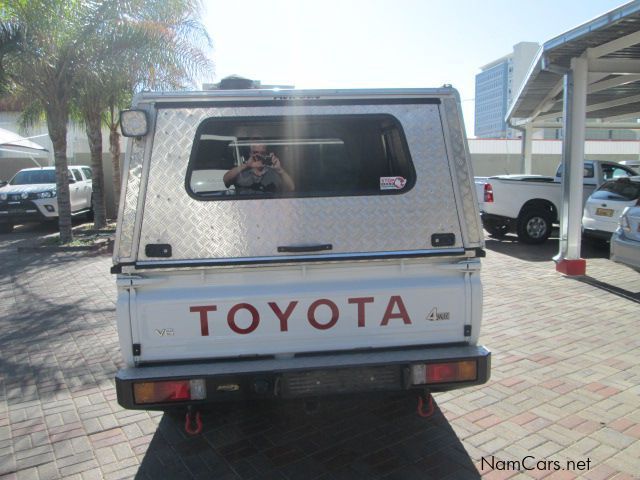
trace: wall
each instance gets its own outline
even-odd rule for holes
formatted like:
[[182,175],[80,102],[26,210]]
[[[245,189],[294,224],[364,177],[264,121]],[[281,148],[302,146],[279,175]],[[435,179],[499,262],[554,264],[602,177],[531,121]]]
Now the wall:
[[[492,139],[468,139],[469,147],[475,176],[485,176],[523,173],[524,169],[520,140]],[[640,141],[594,141],[586,141],[585,148],[585,159],[597,159],[618,162],[625,160],[640,160]],[[533,140],[532,173],[551,176],[555,174],[558,165],[562,158],[562,142],[549,140]]]

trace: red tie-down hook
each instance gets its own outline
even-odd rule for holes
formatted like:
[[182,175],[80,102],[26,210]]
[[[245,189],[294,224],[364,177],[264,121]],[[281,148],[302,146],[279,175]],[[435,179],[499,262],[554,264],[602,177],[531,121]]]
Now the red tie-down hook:
[[203,426],[200,412],[196,411],[194,416],[193,413],[193,407],[189,406],[186,414],[185,421],[185,431],[190,435],[197,435],[201,433]]
[[[427,418],[432,416],[435,410],[432,395],[428,391],[423,394],[418,396],[418,402],[417,411],[418,415],[422,417]],[[426,405],[426,411],[425,408],[425,403]]]

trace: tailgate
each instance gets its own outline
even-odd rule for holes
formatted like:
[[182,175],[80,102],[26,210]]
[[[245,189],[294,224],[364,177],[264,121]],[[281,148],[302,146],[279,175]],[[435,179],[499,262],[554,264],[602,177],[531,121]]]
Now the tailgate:
[[[119,296],[119,302],[127,302],[131,320],[130,342],[134,344],[138,363],[146,362],[267,355],[287,355],[309,352],[469,342],[478,333],[481,314],[481,291],[478,261],[420,259],[362,263],[348,262],[337,264],[302,265],[187,272],[152,272],[140,280],[120,278],[120,287],[132,293]],[[125,344],[121,335],[123,353],[132,350],[133,345]],[[135,288],[123,286],[132,281]]]

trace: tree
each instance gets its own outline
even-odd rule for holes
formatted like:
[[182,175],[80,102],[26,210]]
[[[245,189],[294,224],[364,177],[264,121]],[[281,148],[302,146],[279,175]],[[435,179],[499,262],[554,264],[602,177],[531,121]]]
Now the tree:
[[92,166],[94,170],[94,224],[97,229],[105,224],[104,187],[102,168],[102,150],[101,115],[110,132],[109,141],[114,173],[113,182],[117,205],[120,192],[120,140],[117,115],[122,106],[130,103],[132,92],[141,88],[158,89],[179,89],[193,83],[194,76],[211,72],[212,65],[205,52],[211,45],[210,38],[198,20],[199,14],[198,3],[186,0],[144,0],[146,1],[110,2],[106,8],[101,8],[102,24],[93,40],[89,68],[81,72],[78,93],[76,101],[85,123],[92,156]]
[[91,22],[91,3],[78,0],[15,0],[0,4],[0,31],[12,33],[4,45],[0,45],[0,62],[4,86],[39,104],[45,113],[49,136],[53,145],[55,164],[59,217],[60,240],[64,243],[72,241],[70,200],[69,195],[67,151],[67,124],[69,119],[70,103],[75,87],[76,73],[86,61],[85,42],[96,26]]
[[[189,79],[195,65],[200,69],[211,66],[197,43],[204,39],[210,45],[208,36],[197,20],[198,2],[187,0],[114,0],[107,2],[84,0],[13,0],[0,3],[0,81],[2,85],[31,99],[44,110],[54,152],[58,198],[60,238],[64,244],[72,240],[66,149],[67,126],[73,99],[85,117],[92,153],[92,162],[101,178],[101,135],[98,118],[108,108],[115,105],[114,98],[122,98],[121,94],[110,90],[115,84],[105,83],[116,71],[125,72],[125,79],[118,88],[134,88],[150,85],[178,85]],[[103,222],[103,209],[99,208],[98,217]],[[99,191],[101,179],[93,178]],[[101,191],[96,199],[104,205]]]

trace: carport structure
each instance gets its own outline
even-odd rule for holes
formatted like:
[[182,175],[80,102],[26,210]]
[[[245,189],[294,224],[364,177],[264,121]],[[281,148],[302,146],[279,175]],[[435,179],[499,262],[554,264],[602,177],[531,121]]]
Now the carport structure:
[[564,165],[563,184],[563,198],[560,215],[560,246],[558,255],[554,258],[557,270],[568,275],[585,275],[587,262],[580,258],[583,185],[582,181],[585,137],[585,128],[640,128],[636,120],[640,115],[640,0],[635,0],[582,25],[564,33],[544,43],[537,55],[519,92],[507,115],[507,122],[524,132],[524,148],[525,172],[531,173],[532,129],[557,126],[554,122],[561,117],[564,134],[562,160]]

